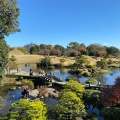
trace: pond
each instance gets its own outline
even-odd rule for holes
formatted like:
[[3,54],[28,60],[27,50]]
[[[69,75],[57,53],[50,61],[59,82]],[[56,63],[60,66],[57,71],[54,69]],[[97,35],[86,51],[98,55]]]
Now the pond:
[[6,96],[4,96],[6,97],[2,96],[4,100],[5,106],[0,108],[0,114],[5,115],[6,115],[11,107],[11,103],[15,102],[16,101],[20,100],[22,89],[18,90],[9,90]]
[[[60,78],[65,82],[66,82],[66,78],[69,78],[67,77],[72,78],[77,80],[77,81],[85,83],[87,79],[88,81],[89,77],[86,77],[74,75],[69,74],[68,71],[70,69],[62,69],[48,70],[46,68],[45,73],[46,71],[49,75],[50,72]],[[108,73],[103,75],[98,74],[94,76],[93,77],[98,80],[98,83],[99,81],[102,85],[104,84],[113,85],[115,80],[119,75],[120,77],[120,69],[118,68],[114,69],[110,69],[112,70],[112,74]],[[20,69],[28,72],[30,68],[35,72],[37,72],[37,69],[36,64],[28,64],[27,68],[24,64],[22,64],[18,67],[20,67]]]

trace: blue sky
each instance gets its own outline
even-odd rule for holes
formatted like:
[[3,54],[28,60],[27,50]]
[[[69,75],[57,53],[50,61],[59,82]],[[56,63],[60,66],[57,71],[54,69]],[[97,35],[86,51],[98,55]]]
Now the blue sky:
[[65,48],[70,42],[74,42],[83,43],[88,46],[92,43],[97,43],[103,45],[110,46],[114,46],[120,49],[120,0],[19,0],[19,2],[18,6],[20,9],[20,14],[19,19],[21,32],[19,33],[15,33],[6,38],[8,45],[12,47],[22,46],[26,44],[32,43],[41,44],[49,44],[53,45],[58,44],[63,45]]

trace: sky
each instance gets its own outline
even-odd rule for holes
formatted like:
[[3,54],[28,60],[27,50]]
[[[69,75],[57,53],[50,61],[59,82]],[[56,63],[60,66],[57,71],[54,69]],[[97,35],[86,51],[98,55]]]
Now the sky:
[[12,34],[7,37],[6,38],[7,44],[11,47],[21,47],[27,44],[34,43],[39,45],[42,44],[49,44],[54,45],[58,44],[63,46],[66,47],[70,42],[74,42],[83,43],[87,46],[91,44],[95,43],[107,46],[114,46],[120,49],[120,0],[19,0],[19,2],[18,6],[20,9],[20,14],[19,19],[21,32]]

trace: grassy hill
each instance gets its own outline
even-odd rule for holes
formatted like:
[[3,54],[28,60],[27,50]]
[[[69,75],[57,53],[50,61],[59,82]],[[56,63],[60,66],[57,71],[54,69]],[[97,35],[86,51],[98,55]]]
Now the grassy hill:
[[[42,55],[37,55],[25,54],[18,50],[19,49],[15,49],[11,51],[10,50],[9,56],[14,55],[17,60],[15,61],[19,64],[34,63],[38,63],[40,60],[44,58],[44,56]],[[60,59],[64,58],[66,60],[64,64],[66,66],[70,64],[73,64],[75,61],[74,57],[69,57],[65,58],[63,57],[51,56],[51,60],[52,64],[56,64],[60,63]],[[91,65],[97,64],[95,63],[103,58],[101,57],[97,57],[96,59],[91,56],[88,56],[84,55],[90,62]],[[113,61],[118,61],[118,59],[112,58]]]
[[9,52],[9,56],[15,55],[13,56],[18,55],[23,55],[25,54],[17,49],[13,49],[13,50]]

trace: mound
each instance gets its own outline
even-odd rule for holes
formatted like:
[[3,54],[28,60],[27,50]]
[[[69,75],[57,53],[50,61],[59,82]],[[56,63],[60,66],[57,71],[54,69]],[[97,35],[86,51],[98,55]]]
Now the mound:
[[9,52],[10,57],[12,55],[24,55],[24,53],[19,50],[15,48],[15,49]]

